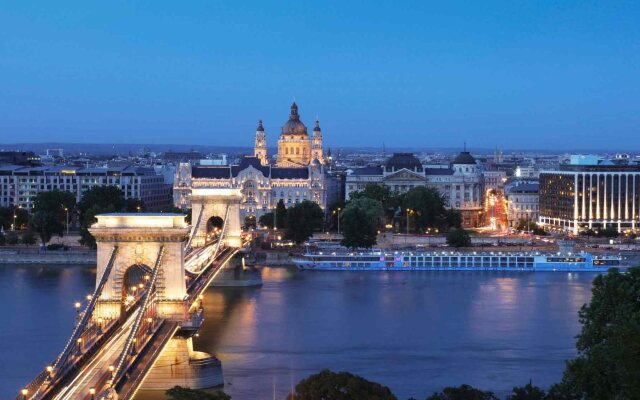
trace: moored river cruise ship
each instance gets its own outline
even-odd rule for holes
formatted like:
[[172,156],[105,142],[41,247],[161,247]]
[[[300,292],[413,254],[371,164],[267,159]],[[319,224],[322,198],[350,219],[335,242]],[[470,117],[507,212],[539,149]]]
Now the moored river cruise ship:
[[294,257],[293,261],[298,268],[312,270],[463,270],[467,271],[488,270],[543,271],[565,271],[569,272],[588,271],[599,271],[603,272],[612,267],[624,267],[621,255],[594,255],[586,252],[574,253],[505,252],[386,252],[378,250],[368,252],[330,252],[322,251],[312,252],[308,251],[300,256]]

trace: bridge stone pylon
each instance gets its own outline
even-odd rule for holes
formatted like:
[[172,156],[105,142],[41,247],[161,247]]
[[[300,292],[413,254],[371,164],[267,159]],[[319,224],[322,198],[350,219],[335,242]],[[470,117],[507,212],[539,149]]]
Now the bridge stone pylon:
[[207,244],[208,238],[208,224],[211,219],[218,216],[226,225],[223,240],[224,244],[231,247],[242,247],[241,234],[240,207],[242,199],[242,194],[240,189],[221,188],[193,188],[191,196],[192,211],[193,237],[191,243],[191,247],[201,247]]
[[184,258],[184,246],[189,234],[189,227],[181,214],[159,213],[114,213],[97,215],[97,221],[90,229],[91,234],[95,237],[97,245],[97,268],[96,285],[99,282],[107,267],[114,248],[117,247],[117,253],[105,286],[99,299],[93,317],[108,319],[118,318],[121,313],[126,282],[125,275],[129,269],[135,266],[148,271],[154,267],[160,248],[164,246],[164,253],[160,265],[159,278],[156,284],[156,290],[158,298],[158,315],[164,318],[179,319],[184,318],[186,292]]

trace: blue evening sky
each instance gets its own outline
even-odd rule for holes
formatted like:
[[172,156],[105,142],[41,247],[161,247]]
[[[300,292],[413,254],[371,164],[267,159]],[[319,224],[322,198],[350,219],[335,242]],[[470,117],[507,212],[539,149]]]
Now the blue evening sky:
[[300,1],[153,1],[1,2],[0,7],[0,143],[22,142],[169,143],[252,146],[257,120],[263,118],[270,146],[275,145],[281,125],[286,121],[291,101],[296,98],[303,121],[311,128],[318,114],[328,146],[415,146],[426,147],[461,146],[464,141],[475,147],[555,149],[640,149],[640,1],[346,1],[324,2]]

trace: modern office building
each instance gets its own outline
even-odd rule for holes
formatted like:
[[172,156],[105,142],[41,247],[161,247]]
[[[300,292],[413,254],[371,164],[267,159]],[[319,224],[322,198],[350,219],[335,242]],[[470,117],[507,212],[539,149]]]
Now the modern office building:
[[558,170],[540,172],[540,208],[539,223],[548,228],[564,230],[576,234],[583,230],[590,229],[596,230],[614,226],[619,232],[630,231],[637,232],[640,209],[640,163],[627,159],[601,159],[595,156],[572,156],[569,163],[560,166]]
[[155,173],[153,169],[133,166],[101,168],[85,168],[69,166],[25,167],[14,165],[0,165],[0,206],[7,207],[18,206],[30,210],[33,206],[33,202],[38,192],[54,190],[68,191],[76,194],[76,200],[80,201],[84,192],[93,186],[117,186],[123,191],[124,197],[142,200],[148,209],[157,209],[171,204],[171,186],[164,183],[164,177]]

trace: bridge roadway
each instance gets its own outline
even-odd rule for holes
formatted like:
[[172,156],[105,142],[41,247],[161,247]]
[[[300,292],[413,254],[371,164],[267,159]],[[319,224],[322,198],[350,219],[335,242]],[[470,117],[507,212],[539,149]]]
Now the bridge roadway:
[[[107,384],[111,378],[109,367],[115,365],[123,349],[131,328],[134,323],[137,312],[134,311],[110,339],[101,346],[79,370],[67,385],[49,393],[51,399],[60,400],[82,399],[87,400],[91,399],[90,389],[95,389],[98,394]],[[119,400],[134,398],[133,397],[164,346],[175,334],[180,328],[180,323],[175,321],[159,320],[155,324],[155,332],[148,341],[140,346],[136,357],[130,365],[126,366],[126,374],[122,381],[116,383],[116,390]],[[191,306],[206,289],[225,264],[238,252],[239,248],[225,248],[220,250],[213,261],[208,259],[215,253],[214,246],[208,246],[196,251],[184,265],[193,267],[202,262],[207,263],[201,272],[190,271],[196,276],[188,286],[187,291],[186,305]]]

